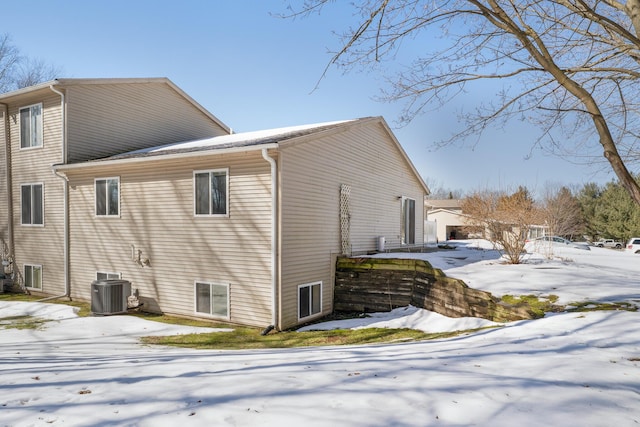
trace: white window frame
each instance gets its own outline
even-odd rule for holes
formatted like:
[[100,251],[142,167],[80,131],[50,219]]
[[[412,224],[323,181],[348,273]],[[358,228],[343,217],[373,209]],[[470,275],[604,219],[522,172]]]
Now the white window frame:
[[[416,207],[416,200],[410,197],[402,196],[401,203],[401,245],[411,245],[415,244],[417,228]],[[414,211],[413,222],[413,228],[410,227],[411,223],[410,213],[407,209],[407,205],[409,201],[413,201],[414,206],[413,213]],[[414,239],[410,239],[411,236]]]
[[[204,280],[194,280],[194,312],[197,316],[201,316],[218,319],[229,320],[230,318],[230,285],[229,283]],[[214,286],[224,287],[226,290],[226,314],[220,314],[214,313],[214,294],[213,290]],[[198,285],[204,285],[209,286],[209,293],[210,303],[208,312],[198,311]]]
[[[20,123],[19,130],[20,149],[23,150],[42,148],[43,146],[43,103],[37,103],[19,108],[18,114]],[[22,124],[23,117],[22,113],[26,110],[29,110],[29,138],[28,145],[24,145],[23,137],[27,137],[23,133],[23,122]],[[34,107],[39,107],[40,111],[40,114],[35,125],[36,129],[34,129],[34,123],[32,119],[33,111]],[[33,137],[35,131],[35,144]]]
[[[43,270],[42,265],[38,264],[23,264],[23,273],[24,283],[26,288],[41,291],[43,290]],[[39,277],[40,281],[39,286],[33,286],[33,280],[31,280],[31,283],[27,283],[27,277],[31,277],[33,279],[34,275],[33,273],[33,269],[37,269],[35,268],[39,269]],[[30,268],[32,271],[30,275],[27,274],[27,268]]]
[[[120,177],[116,176],[117,177],[102,177],[94,179],[94,216],[101,218],[119,218],[121,213],[121,188]],[[110,207],[109,186],[109,182],[115,180],[117,184],[118,199],[117,204],[117,213],[113,214],[109,213]],[[105,182],[105,213],[103,214],[98,213],[98,183],[103,181]]]
[[[229,168],[218,168],[220,169],[201,170],[193,171],[193,211],[195,217],[229,217],[229,212],[230,208],[229,203]],[[197,192],[198,190],[196,177],[200,174],[209,174],[209,183],[208,192],[210,197],[211,191],[211,174],[220,174],[224,172],[225,180],[225,213],[212,213],[213,207],[211,197],[209,201],[208,213],[198,213],[198,201]]]
[[[97,271],[96,274],[96,280],[117,280],[121,279],[122,274],[121,273],[102,271]],[[101,275],[105,276],[101,278],[100,275]]]
[[[298,321],[309,320],[321,316],[323,311],[323,281],[318,281],[309,283],[298,285],[297,297],[297,301],[298,309],[297,311]],[[301,300],[301,290],[304,288],[309,288],[309,300],[307,301],[308,305],[307,309],[309,313],[305,316],[301,316],[302,301]],[[318,311],[314,312],[313,309],[313,286],[319,286],[319,307]]]
[[[45,188],[44,183],[40,182],[36,183],[31,183],[21,184],[20,189],[20,216],[21,226],[44,227],[45,221]],[[41,209],[42,223],[34,223],[33,204],[33,190],[34,186],[41,186]],[[23,188],[26,187],[31,187],[29,205],[30,203],[30,222],[24,222],[24,207]]]

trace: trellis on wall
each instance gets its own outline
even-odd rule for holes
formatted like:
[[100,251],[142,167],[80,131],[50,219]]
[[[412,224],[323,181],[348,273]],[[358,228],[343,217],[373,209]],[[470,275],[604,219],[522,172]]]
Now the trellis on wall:
[[340,220],[341,242],[341,253],[344,255],[350,255],[351,251],[350,232],[350,220],[351,216],[350,211],[350,202],[351,186],[344,184],[342,184],[340,188]]

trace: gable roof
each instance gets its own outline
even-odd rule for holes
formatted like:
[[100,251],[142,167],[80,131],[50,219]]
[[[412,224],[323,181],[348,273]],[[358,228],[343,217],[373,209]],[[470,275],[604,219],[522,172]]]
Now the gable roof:
[[436,210],[441,208],[448,209],[458,209],[458,210],[462,208],[462,199],[426,199],[424,202],[425,206],[432,209],[432,210]]
[[64,171],[102,165],[118,164],[195,156],[200,156],[206,153],[226,153],[278,148],[282,144],[303,138],[317,135],[327,132],[332,132],[346,127],[374,123],[381,124],[420,184],[428,195],[429,189],[395,136],[388,126],[383,118],[379,117],[368,117],[350,120],[336,121],[279,128],[225,135],[209,138],[175,143],[123,153],[100,159],[78,163],[54,165],[56,170]]
[[165,76],[155,78],[62,78],[56,79],[13,91],[0,94],[0,104],[4,101],[9,101],[14,98],[34,93],[39,91],[48,90],[53,87],[60,89],[74,86],[128,84],[151,84],[166,85],[180,96],[186,100],[217,124],[228,133],[231,133],[231,129],[219,119],[192,98]]
[[436,208],[438,209],[429,210],[427,214],[428,216],[440,213],[447,213],[455,216],[459,216],[470,217],[469,215],[464,213],[460,210],[454,210],[443,208]]
[[209,151],[256,146],[262,146],[270,144],[283,142],[287,140],[317,133],[334,128],[342,124],[354,120],[339,121],[287,127],[240,133],[219,136],[191,141],[173,143],[161,146],[137,150],[112,156],[98,161],[103,161],[147,157],[203,151]]

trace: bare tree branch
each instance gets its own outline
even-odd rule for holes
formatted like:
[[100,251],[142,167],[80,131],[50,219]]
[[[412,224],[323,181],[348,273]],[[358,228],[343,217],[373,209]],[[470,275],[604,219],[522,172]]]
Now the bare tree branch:
[[54,79],[60,71],[55,67],[47,64],[43,61],[29,58],[21,55],[18,48],[12,44],[10,36],[7,33],[0,36],[0,93],[1,93],[30,86],[45,81]]
[[[534,144],[554,152],[569,152],[572,147],[563,142],[562,136],[584,135],[584,141],[573,143],[580,155],[604,158],[635,202],[640,205],[640,189],[629,170],[639,159],[637,137],[640,133],[640,100],[637,95],[640,76],[640,0],[500,0],[368,0],[353,6],[360,12],[362,19],[356,29],[345,33],[342,46],[332,57],[323,74],[332,66],[349,68],[395,61],[397,52],[407,43],[419,43],[424,53],[390,79],[390,89],[383,91],[383,100],[406,102],[399,122],[406,123],[430,109],[435,109],[474,89],[481,82],[502,82],[504,88],[496,90],[495,97],[477,106],[475,111],[461,113],[461,122],[466,124],[466,130],[454,132],[448,143],[457,138],[478,137],[487,127],[514,117],[524,118],[541,127],[541,136]],[[330,3],[325,0],[305,0],[303,13],[316,12]]]

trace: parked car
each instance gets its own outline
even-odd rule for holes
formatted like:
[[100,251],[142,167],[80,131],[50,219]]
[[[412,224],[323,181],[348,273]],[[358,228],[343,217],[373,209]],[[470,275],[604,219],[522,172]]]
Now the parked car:
[[594,243],[594,245],[598,247],[602,247],[620,249],[623,247],[623,243],[619,241],[615,241],[614,239],[604,239]]
[[558,236],[545,236],[534,239],[533,242],[539,244],[548,244],[566,246],[578,249],[585,250],[590,250],[589,245],[585,242],[573,242]]
[[640,237],[633,237],[635,238],[631,238],[627,244],[626,249],[626,251],[637,254],[640,254]]

